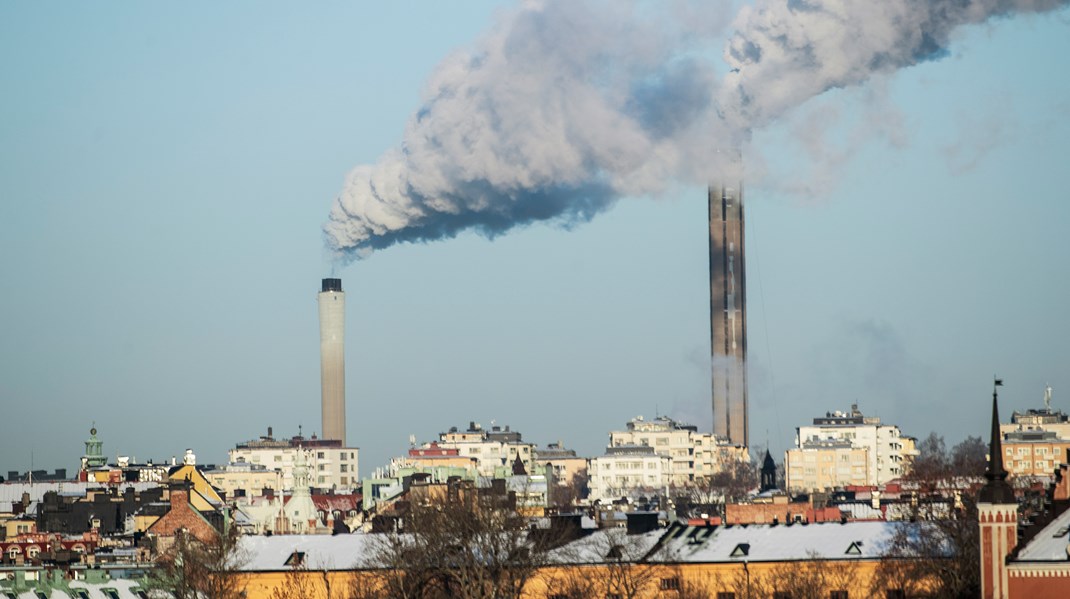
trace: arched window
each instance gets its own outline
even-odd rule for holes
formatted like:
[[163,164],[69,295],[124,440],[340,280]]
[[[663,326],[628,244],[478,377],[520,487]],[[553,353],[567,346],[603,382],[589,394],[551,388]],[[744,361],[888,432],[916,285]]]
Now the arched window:
[[8,555],[11,560],[15,560],[21,553],[21,548],[16,545],[13,545],[8,548]]
[[32,559],[37,557],[40,552],[40,548],[36,545],[32,545],[27,548],[26,553],[28,558]]

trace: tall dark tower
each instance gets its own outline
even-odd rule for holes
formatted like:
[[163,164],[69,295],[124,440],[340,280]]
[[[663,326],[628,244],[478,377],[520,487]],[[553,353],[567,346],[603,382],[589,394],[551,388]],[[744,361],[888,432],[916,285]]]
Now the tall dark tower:
[[746,380],[746,301],[743,194],[742,183],[732,187],[719,183],[710,186],[708,196],[710,237],[709,241],[711,349],[713,416],[713,432],[736,445],[748,446],[748,414]]

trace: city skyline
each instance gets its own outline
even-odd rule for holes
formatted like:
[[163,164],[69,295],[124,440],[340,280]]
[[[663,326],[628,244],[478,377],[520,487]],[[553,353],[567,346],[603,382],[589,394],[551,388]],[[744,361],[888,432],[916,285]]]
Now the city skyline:
[[[510,424],[539,445],[560,440],[588,458],[600,454],[608,433],[637,415],[664,414],[709,430],[709,315],[706,182],[669,181],[655,199],[624,197],[594,219],[562,228],[535,222],[490,240],[470,232],[436,242],[396,245],[349,264],[333,263],[321,229],[350,168],[373,163],[398,141],[437,65],[493,27],[513,4],[487,1],[449,7],[428,3],[412,8],[329,3],[315,9],[237,4],[198,10],[164,6],[44,8],[26,4],[0,7],[0,62],[9,76],[0,125],[0,265],[6,289],[0,301],[0,403],[7,426],[0,438],[3,471],[75,466],[94,421],[107,454],[163,459],[192,447],[205,462],[221,462],[229,448],[273,426],[280,436],[320,432],[316,279],[345,279],[348,444],[361,448],[362,475],[405,449],[410,433],[422,441],[470,420]],[[815,416],[853,404],[921,439],[934,429],[952,441],[987,432],[985,408],[993,372],[1004,378],[1003,411],[1041,406],[1045,385],[1054,387],[1053,408],[1070,406],[1070,351],[1066,347],[1070,207],[1060,172],[1070,152],[1070,89],[1062,59],[1070,50],[1070,17],[1064,9],[1050,14],[1012,16],[956,30],[942,57],[821,95],[758,130],[746,144],[750,439],[779,453],[791,445],[794,429]]]

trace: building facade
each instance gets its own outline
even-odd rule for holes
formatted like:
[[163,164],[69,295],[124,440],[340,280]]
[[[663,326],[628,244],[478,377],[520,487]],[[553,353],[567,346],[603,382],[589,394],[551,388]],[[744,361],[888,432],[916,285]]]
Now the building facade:
[[803,449],[806,444],[834,441],[845,441],[855,448],[868,450],[867,480],[864,484],[872,486],[880,486],[907,473],[912,459],[917,453],[915,439],[902,434],[898,426],[881,423],[880,417],[866,417],[854,403],[849,412],[829,412],[823,417],[814,418],[812,425],[797,427],[796,448]]
[[812,439],[803,442],[802,447],[787,450],[785,460],[786,484],[788,490],[793,493],[801,493],[810,491],[870,485],[872,480],[869,469],[870,461],[869,448],[853,446],[849,441],[841,439],[830,439],[816,440]]
[[[460,457],[476,459],[479,475],[491,477],[500,476],[507,470],[511,471],[512,465],[518,457],[528,473],[533,472],[535,444],[523,442],[521,432],[511,430],[509,426],[502,427],[492,424],[491,429],[484,429],[481,424],[471,421],[468,430],[463,431],[453,426],[446,432],[441,433],[435,447],[442,449],[455,449]],[[425,444],[421,449],[430,449],[432,444]]]
[[626,430],[610,432],[610,447],[642,446],[651,447],[655,454],[670,458],[669,473],[669,483],[678,486],[686,486],[721,471],[729,460],[749,460],[749,455],[745,447],[728,443],[724,438],[714,434],[698,432],[697,427],[661,415],[650,421],[638,416],[627,423]]
[[669,456],[656,453],[653,446],[645,445],[616,445],[607,448],[605,455],[591,459],[588,464],[588,473],[589,501],[610,501],[637,494],[650,492],[659,493],[666,491],[671,482],[672,460]]
[[232,464],[250,464],[253,469],[260,465],[268,470],[277,470],[280,474],[281,490],[292,490],[294,486],[294,470],[297,451],[302,447],[310,452],[308,464],[312,486],[318,489],[348,490],[361,487],[358,471],[359,448],[343,447],[340,441],[319,439],[315,435],[308,440],[299,435],[289,439],[275,439],[270,428],[267,435],[255,440],[239,443],[227,453]]

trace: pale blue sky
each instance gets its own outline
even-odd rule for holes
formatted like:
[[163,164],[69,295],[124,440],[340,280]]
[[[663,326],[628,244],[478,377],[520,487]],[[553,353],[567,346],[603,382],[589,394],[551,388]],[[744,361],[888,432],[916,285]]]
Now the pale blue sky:
[[[107,452],[161,460],[192,447],[204,462],[224,462],[227,447],[273,428],[285,436],[319,429],[318,329],[315,298],[320,278],[333,274],[320,230],[348,171],[396,145],[434,66],[490,26],[504,2],[458,3],[15,4],[0,4],[0,358],[0,472],[37,467],[74,469],[94,420]],[[1054,386],[1055,406],[1070,410],[1070,265],[1070,191],[1070,12],[1010,18],[960,30],[945,57],[851,89],[824,94],[757,134],[748,155],[748,260],[752,438],[782,451],[807,418],[854,403],[921,438],[934,429],[952,441],[985,433],[992,374],[1006,378],[1003,410],[1039,406],[1045,383]],[[623,199],[612,210],[570,231],[536,223],[491,241],[470,233],[427,245],[398,245],[336,270],[347,292],[348,436],[361,449],[362,474],[405,450],[409,433],[424,441],[471,420],[509,424],[539,444],[559,440],[588,456],[600,453],[609,432],[636,415],[667,414],[709,428],[706,196],[701,186],[682,184],[658,200]]]

